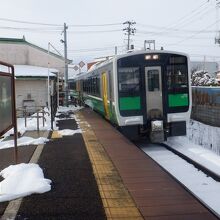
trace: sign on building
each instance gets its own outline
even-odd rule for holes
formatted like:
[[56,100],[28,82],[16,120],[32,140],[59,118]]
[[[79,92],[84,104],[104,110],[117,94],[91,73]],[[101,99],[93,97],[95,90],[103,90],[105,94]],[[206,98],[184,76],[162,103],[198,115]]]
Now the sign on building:
[[14,127],[14,147],[15,163],[19,162],[18,161],[18,158],[17,153],[18,155],[17,146],[17,121],[16,117],[15,100],[15,89],[14,70],[14,66],[3,62],[0,62],[0,137],[4,134],[9,130]]
[[80,61],[79,66],[81,68],[86,64],[82,61]]
[[0,70],[0,136],[4,134],[6,132],[13,127],[13,123],[12,106],[12,76],[10,73],[2,72]]
[[73,68],[76,72],[79,68],[76,64]]

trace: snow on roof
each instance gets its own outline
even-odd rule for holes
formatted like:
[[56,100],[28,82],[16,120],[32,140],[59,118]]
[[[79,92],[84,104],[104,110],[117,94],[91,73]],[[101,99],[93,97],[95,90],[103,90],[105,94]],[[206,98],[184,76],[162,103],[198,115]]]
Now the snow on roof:
[[[35,66],[27,65],[14,65],[15,71],[15,76],[17,77],[22,76],[22,77],[26,76],[35,77],[47,77],[48,75],[48,68],[44,67]],[[55,76],[55,72],[56,73],[60,72],[56,69],[50,68],[49,71],[49,75],[51,76]]]

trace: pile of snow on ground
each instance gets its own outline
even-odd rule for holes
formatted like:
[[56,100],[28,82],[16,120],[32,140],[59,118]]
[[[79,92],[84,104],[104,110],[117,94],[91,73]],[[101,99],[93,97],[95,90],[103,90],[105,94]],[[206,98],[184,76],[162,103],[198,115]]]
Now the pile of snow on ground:
[[[48,139],[43,137],[38,137],[40,138],[35,139],[31,137],[29,137],[23,136],[25,137],[18,138],[17,141],[17,146],[22,146],[33,145],[37,145],[47,143],[45,142],[49,141]],[[8,141],[1,141],[0,144],[0,149],[2,149],[14,147],[14,140],[10,140]]]
[[51,190],[51,180],[47,179],[44,178],[44,175],[42,169],[38,166],[40,165],[29,163],[31,164],[26,164],[22,163],[17,165],[12,165],[6,168],[0,172],[0,174],[4,179],[0,184],[0,202],[7,201],[8,201],[29,195],[35,193],[43,193]]
[[68,136],[73,135],[77,133],[82,133],[82,130],[80,129],[74,130],[68,129],[64,129],[62,130],[58,130],[58,133],[63,136]]

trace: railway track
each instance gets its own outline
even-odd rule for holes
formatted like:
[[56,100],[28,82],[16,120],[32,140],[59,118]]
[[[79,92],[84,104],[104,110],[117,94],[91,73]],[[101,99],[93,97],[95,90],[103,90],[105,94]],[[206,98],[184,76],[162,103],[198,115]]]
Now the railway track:
[[219,182],[220,182],[220,175],[203,165],[202,164],[195,161],[189,157],[182,153],[178,151],[166,144],[162,144],[162,146],[163,146],[169,150],[170,151],[177,155],[188,162],[189,163],[191,164],[199,170],[200,170],[208,176],[206,177],[210,177]]
[[188,191],[201,203],[211,211],[215,215],[220,219],[220,198],[216,195],[220,195],[220,176],[213,172],[202,165],[194,161],[182,153],[179,152],[167,145],[163,144],[151,144],[142,142],[140,143],[136,143],[136,145],[157,163],[167,172]]

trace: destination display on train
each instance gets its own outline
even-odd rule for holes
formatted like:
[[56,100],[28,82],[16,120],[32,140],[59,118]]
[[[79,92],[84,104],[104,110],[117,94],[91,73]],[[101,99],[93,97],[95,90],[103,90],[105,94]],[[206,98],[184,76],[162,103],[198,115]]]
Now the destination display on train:
[[0,136],[3,134],[13,126],[12,107],[12,91],[11,87],[12,83],[12,78],[10,75],[2,74],[0,71]]

